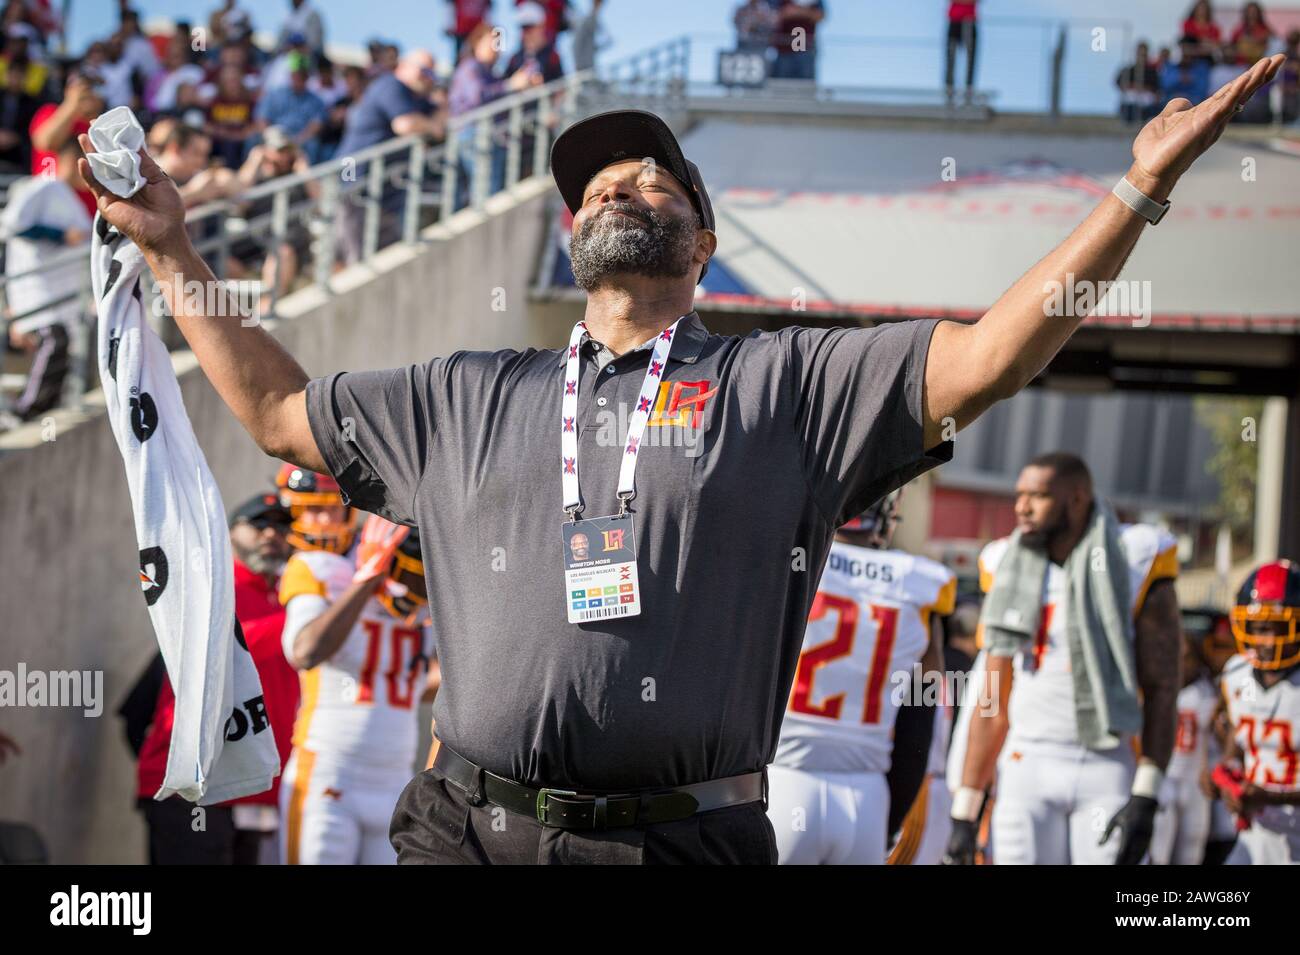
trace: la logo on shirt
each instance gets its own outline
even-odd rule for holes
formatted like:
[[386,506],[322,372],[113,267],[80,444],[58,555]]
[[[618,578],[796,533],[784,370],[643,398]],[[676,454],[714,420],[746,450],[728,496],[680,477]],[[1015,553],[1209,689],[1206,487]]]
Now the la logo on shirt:
[[698,429],[701,425],[705,408],[709,399],[715,395],[716,389],[708,379],[696,381],[665,381],[660,383],[654,406],[647,422],[648,427],[661,427],[676,426]]

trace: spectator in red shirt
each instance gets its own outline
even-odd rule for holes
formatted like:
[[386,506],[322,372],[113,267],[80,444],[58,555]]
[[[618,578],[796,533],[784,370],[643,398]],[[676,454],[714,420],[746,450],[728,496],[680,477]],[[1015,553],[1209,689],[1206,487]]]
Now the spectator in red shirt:
[[[63,101],[57,104],[51,103],[40,107],[33,116],[29,127],[32,149],[32,175],[58,175],[58,154],[65,143],[88,131],[91,120],[104,111],[104,100],[87,79],[74,72],[67,81]],[[94,196],[84,185],[78,189],[78,196],[93,217],[97,208]]]
[[1198,0],[1191,9],[1183,25],[1182,34],[1184,38],[1194,40],[1194,46],[1189,46],[1187,53],[1194,60],[1213,65],[1222,55],[1222,33],[1214,19],[1211,4],[1206,0]]
[[[279,779],[265,792],[202,810],[203,827],[196,827],[198,807],[177,795],[161,801],[153,799],[164,777],[176,701],[159,655],[118,712],[126,718],[128,740],[138,752],[137,799],[149,829],[149,860],[151,864],[253,864],[273,858],[277,843]],[[291,517],[274,492],[256,495],[231,514],[230,535],[234,559],[236,617],[260,678],[266,710],[282,764],[291,750],[292,727],[300,696],[298,675],[285,660],[280,643],[285,613],[278,600],[279,574],[291,551],[286,539]]]
[[477,26],[485,21],[491,9],[491,0],[447,0],[451,7],[451,24],[446,32],[453,40],[455,47],[453,62],[459,62],[467,39]]
[[818,25],[824,20],[827,11],[825,0],[783,0],[777,8],[776,21],[772,42],[776,55],[772,70],[772,78],[781,79],[816,80],[816,55],[815,36]]
[[974,88],[977,54],[977,0],[966,0],[966,2],[951,2],[948,11],[948,29],[946,55],[945,89],[950,102],[955,94],[955,69],[958,46],[964,47],[966,62],[966,96],[969,101]]
[[1267,55],[1274,42],[1275,35],[1265,19],[1261,5],[1257,2],[1246,3],[1242,11],[1242,19],[1231,35],[1230,43],[1232,55],[1236,64],[1246,66]]

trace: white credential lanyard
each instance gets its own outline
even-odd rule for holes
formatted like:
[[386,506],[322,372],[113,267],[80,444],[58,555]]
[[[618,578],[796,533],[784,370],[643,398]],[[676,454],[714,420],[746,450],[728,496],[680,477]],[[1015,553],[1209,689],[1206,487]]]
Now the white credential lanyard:
[[[626,513],[628,503],[635,495],[635,473],[640,443],[665,369],[673,338],[680,318],[657,336],[637,402],[630,419],[620,468],[617,494],[620,506],[619,515]],[[578,387],[580,376],[580,345],[587,328],[584,321],[574,326],[570,339],[563,384],[561,444],[564,509],[573,521],[577,519],[583,508],[579,485],[577,421],[578,407]]]

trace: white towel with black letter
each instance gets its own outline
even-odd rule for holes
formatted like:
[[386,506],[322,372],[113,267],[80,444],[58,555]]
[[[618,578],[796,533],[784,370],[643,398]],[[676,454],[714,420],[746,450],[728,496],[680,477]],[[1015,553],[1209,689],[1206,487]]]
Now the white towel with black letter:
[[[164,779],[155,799],[177,794],[204,806],[268,790],[279,771],[278,755],[265,707],[259,677],[235,617],[232,558],[222,499],[191,427],[167,350],[146,320],[140,286],[145,261],[135,244],[97,215],[92,243],[92,284],[99,312],[98,359],[110,424],[124,460],[139,547],[140,582],[175,696],[174,722]],[[97,152],[90,157],[96,177],[115,194],[127,198],[143,187],[136,154],[143,143],[143,133],[131,112],[122,106],[98,118],[88,132]]]

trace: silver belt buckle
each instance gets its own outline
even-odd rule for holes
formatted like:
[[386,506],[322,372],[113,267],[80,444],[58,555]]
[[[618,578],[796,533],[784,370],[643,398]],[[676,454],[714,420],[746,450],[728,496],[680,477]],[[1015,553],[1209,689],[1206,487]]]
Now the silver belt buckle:
[[548,812],[547,800],[551,795],[577,797],[579,793],[575,791],[541,787],[538,792],[535,804],[535,812],[537,820],[544,826],[550,826],[547,816]]

